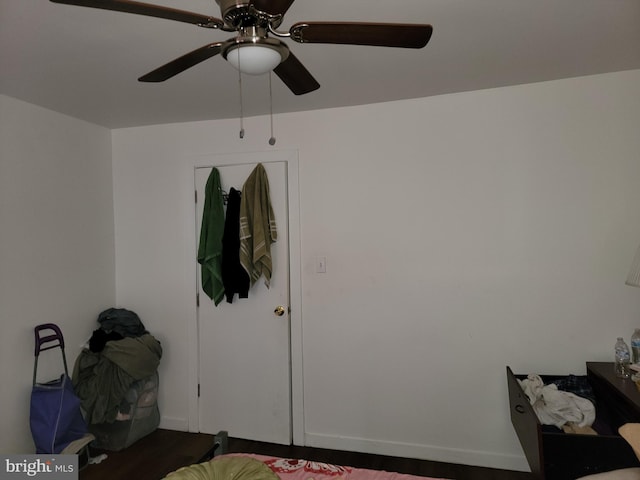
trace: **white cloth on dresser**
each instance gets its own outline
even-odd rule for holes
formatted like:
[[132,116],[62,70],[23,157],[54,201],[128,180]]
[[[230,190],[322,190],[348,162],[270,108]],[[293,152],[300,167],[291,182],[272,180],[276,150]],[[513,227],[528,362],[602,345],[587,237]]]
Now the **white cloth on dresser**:
[[519,381],[541,423],[547,425],[554,425],[559,428],[568,423],[573,423],[581,427],[591,426],[595,419],[595,407],[591,401],[570,392],[558,390],[555,384],[545,385],[539,375],[529,374],[526,379]]

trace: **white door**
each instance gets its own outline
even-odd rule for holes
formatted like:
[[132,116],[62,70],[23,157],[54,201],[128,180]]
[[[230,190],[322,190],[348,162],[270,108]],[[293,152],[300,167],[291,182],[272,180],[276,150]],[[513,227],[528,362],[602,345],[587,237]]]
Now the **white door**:
[[[291,444],[291,397],[289,283],[289,260],[287,199],[287,162],[264,162],[269,182],[270,195],[277,226],[278,239],[271,247],[273,266],[270,288],[265,287],[263,276],[250,289],[248,298],[240,299],[235,295],[232,304],[224,299],[218,306],[201,290],[200,271],[198,264],[199,306],[198,310],[199,386],[200,395],[198,404],[199,430],[204,433],[215,433],[224,429],[233,437],[284,444]],[[256,164],[218,166],[223,190],[228,192],[231,187],[240,190]],[[197,240],[199,235],[204,203],[204,190],[211,168],[196,168],[195,179],[198,200],[196,206]],[[284,306],[284,313],[280,315],[275,310]]]

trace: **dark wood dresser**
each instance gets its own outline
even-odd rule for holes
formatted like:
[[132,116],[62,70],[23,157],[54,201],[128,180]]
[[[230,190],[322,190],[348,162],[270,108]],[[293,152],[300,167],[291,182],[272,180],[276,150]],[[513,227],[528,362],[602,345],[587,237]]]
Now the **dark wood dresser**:
[[[565,433],[555,427],[541,425],[521,386],[517,380],[526,378],[527,374],[515,374],[507,366],[507,378],[510,401],[510,410],[511,420],[519,439],[532,472],[536,478],[550,480],[561,480],[575,479],[586,475],[623,468],[640,466],[639,462],[631,447],[618,433],[618,428],[625,423],[640,422],[640,394],[634,382],[629,379],[620,379],[615,376],[612,362],[587,362],[587,380],[595,394],[596,421],[593,426],[599,435],[589,435]],[[560,380],[563,376],[541,375],[545,384]]]

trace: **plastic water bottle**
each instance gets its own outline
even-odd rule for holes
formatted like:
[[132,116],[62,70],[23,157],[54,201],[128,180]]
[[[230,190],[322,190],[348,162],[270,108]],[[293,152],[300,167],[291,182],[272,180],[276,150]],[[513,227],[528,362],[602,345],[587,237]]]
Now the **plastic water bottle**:
[[635,364],[640,363],[640,329],[636,328],[631,338],[631,342],[632,362]]
[[630,361],[631,361],[629,348],[622,337],[618,337],[615,346],[615,373],[617,377],[622,378],[628,378],[630,375]]

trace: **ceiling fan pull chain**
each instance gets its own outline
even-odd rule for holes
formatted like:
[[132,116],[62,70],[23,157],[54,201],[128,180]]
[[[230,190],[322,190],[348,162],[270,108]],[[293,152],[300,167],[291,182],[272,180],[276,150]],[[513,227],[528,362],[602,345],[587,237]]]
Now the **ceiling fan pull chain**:
[[276,142],[276,138],[274,137],[273,124],[273,106],[272,83],[272,75],[270,71],[269,73],[269,89],[270,111],[270,122],[271,136],[269,140],[269,143],[272,147]]
[[[239,92],[240,114],[240,125],[239,138],[243,140],[245,132],[243,126],[243,107],[242,84],[242,74],[240,70],[238,70],[239,88]],[[238,53],[238,64],[240,60],[239,55],[239,51]]]

